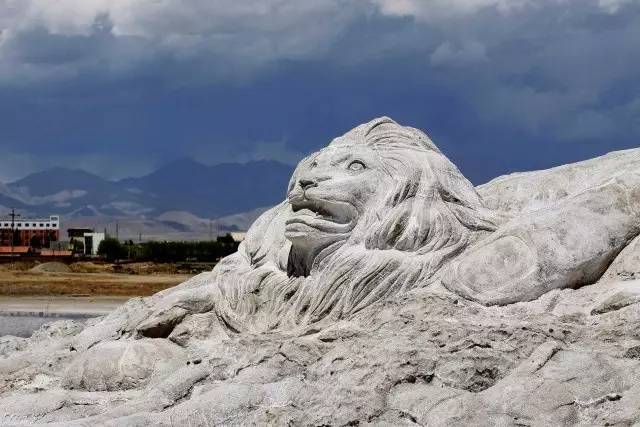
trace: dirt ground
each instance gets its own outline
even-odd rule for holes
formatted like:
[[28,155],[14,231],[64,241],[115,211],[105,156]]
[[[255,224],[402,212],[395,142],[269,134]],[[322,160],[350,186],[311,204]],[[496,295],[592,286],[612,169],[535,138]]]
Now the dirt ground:
[[176,285],[192,277],[195,273],[181,274],[179,266],[170,264],[139,263],[119,265],[105,263],[83,262],[69,264],[72,273],[43,273],[28,271],[37,264],[30,262],[24,262],[20,261],[12,264],[0,264],[0,296],[45,296],[56,295],[79,296],[119,296],[126,297],[150,295],[159,291]]

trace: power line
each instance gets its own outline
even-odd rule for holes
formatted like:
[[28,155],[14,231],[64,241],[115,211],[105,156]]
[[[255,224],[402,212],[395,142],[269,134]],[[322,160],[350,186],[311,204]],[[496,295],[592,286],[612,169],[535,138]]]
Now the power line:
[[11,259],[13,264],[14,253],[14,249],[15,229],[15,219],[16,217],[20,217],[21,215],[15,213],[15,208],[11,208],[11,212],[9,215],[11,218]]

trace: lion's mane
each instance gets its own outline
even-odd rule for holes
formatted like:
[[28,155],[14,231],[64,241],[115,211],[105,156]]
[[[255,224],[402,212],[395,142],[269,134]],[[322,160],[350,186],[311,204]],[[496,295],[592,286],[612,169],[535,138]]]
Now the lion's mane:
[[438,272],[447,261],[462,252],[479,234],[496,230],[496,218],[483,205],[473,186],[433,143],[426,134],[416,129],[399,125],[389,118],[383,117],[357,127],[346,134],[332,141],[331,145],[364,144],[376,151],[382,159],[392,185],[379,189],[370,208],[359,220],[348,239],[327,247],[314,263],[306,278],[287,274],[291,244],[284,236],[285,221],[291,210],[288,201],[284,201],[261,216],[249,231],[237,254],[227,258],[216,268],[216,281],[221,297],[217,310],[222,321],[232,330],[261,331],[302,327],[345,317],[389,296],[414,287],[428,285],[437,279]]

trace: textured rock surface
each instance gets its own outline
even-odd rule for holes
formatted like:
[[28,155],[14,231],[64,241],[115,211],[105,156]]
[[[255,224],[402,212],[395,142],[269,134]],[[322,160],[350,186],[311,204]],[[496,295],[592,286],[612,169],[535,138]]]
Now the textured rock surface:
[[61,425],[245,425],[249,424],[304,425],[559,425],[631,425],[640,423],[640,281],[638,277],[640,250],[640,150],[630,150],[554,169],[502,177],[475,189],[423,133],[382,118],[358,127],[300,163],[291,181],[286,201],[264,214],[252,227],[238,253],[225,259],[214,270],[148,298],[133,299],[109,315],[82,323],[61,321],[44,327],[29,339],[0,337],[0,424],[57,423]]

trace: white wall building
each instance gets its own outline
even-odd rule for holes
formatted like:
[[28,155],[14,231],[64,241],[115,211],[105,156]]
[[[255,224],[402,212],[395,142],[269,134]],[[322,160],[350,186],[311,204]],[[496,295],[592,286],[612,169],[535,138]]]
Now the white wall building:
[[[46,230],[59,231],[60,221],[59,216],[55,215],[48,218],[49,219],[40,218],[42,219],[16,218],[13,222],[13,226],[15,230]],[[7,218],[2,218],[0,221],[0,229],[11,229],[12,225],[12,220]]]
[[85,255],[92,255],[94,256],[98,254],[98,249],[100,244],[105,238],[105,233],[91,232],[93,233],[84,233],[83,238],[84,236],[84,251]]

